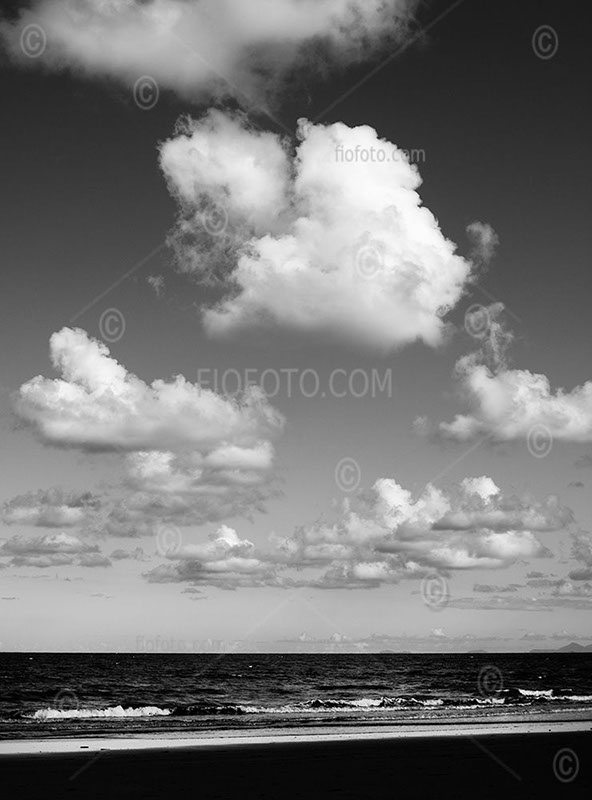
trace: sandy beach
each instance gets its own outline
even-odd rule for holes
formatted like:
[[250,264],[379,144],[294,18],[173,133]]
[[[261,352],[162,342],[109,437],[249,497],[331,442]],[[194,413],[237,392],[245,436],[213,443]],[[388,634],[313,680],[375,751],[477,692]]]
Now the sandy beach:
[[451,731],[442,726],[428,731],[403,729],[338,731],[298,734],[280,731],[256,736],[240,734],[214,738],[206,736],[187,738],[127,738],[13,741],[0,743],[0,766],[4,794],[9,797],[28,798],[150,798],[194,796],[213,798],[354,798],[531,797],[589,796],[592,785],[589,757],[592,741],[590,722],[534,723],[460,726]]

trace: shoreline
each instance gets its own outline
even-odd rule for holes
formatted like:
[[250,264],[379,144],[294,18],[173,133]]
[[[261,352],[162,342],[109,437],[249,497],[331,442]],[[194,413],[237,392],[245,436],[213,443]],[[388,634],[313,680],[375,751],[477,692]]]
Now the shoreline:
[[426,740],[437,739],[484,737],[502,737],[531,735],[584,733],[592,731],[592,720],[555,720],[537,721],[531,720],[461,724],[438,723],[433,725],[394,725],[377,729],[373,726],[339,729],[322,727],[313,733],[309,728],[297,734],[293,728],[262,729],[261,734],[250,731],[226,731],[222,736],[213,736],[208,732],[188,736],[137,734],[132,737],[124,735],[99,737],[24,739],[0,741],[0,756],[68,755],[80,753],[120,752],[166,750],[193,750],[273,745],[328,743],[422,739]]

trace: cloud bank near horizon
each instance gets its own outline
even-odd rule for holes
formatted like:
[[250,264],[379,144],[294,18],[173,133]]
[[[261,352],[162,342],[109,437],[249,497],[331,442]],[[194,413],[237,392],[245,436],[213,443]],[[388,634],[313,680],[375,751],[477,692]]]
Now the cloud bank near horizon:
[[271,536],[269,548],[260,548],[225,526],[210,536],[209,544],[184,546],[167,555],[168,563],[156,567],[145,575],[149,582],[207,584],[223,588],[274,586],[288,588],[305,587],[323,589],[368,589],[410,578],[420,579],[431,574],[447,575],[456,570],[502,569],[521,561],[552,557],[552,553],[538,540],[536,533],[565,530],[573,523],[573,514],[552,495],[540,502],[528,497],[506,496],[488,476],[466,479],[446,492],[429,484],[417,497],[391,478],[379,478],[371,489],[343,502],[333,523],[322,520],[298,527],[290,537]]

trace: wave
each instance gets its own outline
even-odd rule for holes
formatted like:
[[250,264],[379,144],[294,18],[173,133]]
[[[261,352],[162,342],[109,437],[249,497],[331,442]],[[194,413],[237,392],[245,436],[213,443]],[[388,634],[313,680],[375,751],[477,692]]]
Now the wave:
[[172,714],[172,709],[163,709],[156,706],[147,706],[136,708],[124,708],[120,705],[115,707],[99,708],[73,709],[56,709],[48,708],[38,710],[28,717],[38,720],[81,719],[104,718],[124,718],[141,717],[168,716]]
[[152,705],[125,708],[120,705],[114,707],[69,709],[65,710],[50,708],[40,709],[25,717],[38,721],[99,718],[110,719],[169,716],[178,717],[255,715],[288,715],[335,712],[339,713],[354,712],[367,713],[385,711],[390,709],[419,707],[426,708],[475,709],[491,706],[523,706],[547,702],[566,702],[581,703],[592,702],[592,695],[554,694],[552,689],[541,689],[537,690],[517,688],[506,690],[504,695],[484,697],[469,696],[445,697],[419,695],[348,698],[334,698],[318,699],[275,705],[255,704],[242,702],[230,703],[220,703],[201,701],[192,704],[163,707]]

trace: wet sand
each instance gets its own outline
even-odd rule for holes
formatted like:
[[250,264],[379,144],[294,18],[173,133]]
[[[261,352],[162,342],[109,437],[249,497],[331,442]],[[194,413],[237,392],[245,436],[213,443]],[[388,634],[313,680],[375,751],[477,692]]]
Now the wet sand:
[[466,728],[450,736],[444,728],[426,735],[426,731],[382,731],[303,736],[277,734],[267,736],[157,740],[135,739],[0,742],[0,779],[4,798],[84,798],[89,800],[119,798],[197,798],[205,800],[225,799],[346,798],[353,800],[388,798],[498,798],[589,797],[592,789],[592,723],[580,724],[578,730],[572,725],[546,725],[546,729],[491,732]]

